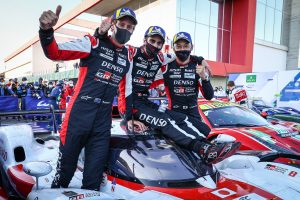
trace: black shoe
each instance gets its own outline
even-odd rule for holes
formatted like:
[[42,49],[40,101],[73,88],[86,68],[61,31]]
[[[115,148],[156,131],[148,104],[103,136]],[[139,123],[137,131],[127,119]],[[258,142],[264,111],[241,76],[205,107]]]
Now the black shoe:
[[210,164],[214,164],[219,162],[229,157],[235,153],[239,148],[241,144],[240,142],[229,142],[231,143],[226,143],[212,144],[206,143],[202,146],[199,155],[200,153],[200,155],[206,163]]

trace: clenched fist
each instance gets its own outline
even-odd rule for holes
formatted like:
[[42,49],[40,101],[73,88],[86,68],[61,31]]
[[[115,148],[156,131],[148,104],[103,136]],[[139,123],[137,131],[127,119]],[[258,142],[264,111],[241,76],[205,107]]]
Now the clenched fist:
[[55,26],[59,18],[59,16],[62,8],[59,4],[59,6],[57,6],[56,11],[55,13],[50,10],[46,11],[44,11],[39,19],[40,24],[40,28],[44,30],[46,30],[50,29]]

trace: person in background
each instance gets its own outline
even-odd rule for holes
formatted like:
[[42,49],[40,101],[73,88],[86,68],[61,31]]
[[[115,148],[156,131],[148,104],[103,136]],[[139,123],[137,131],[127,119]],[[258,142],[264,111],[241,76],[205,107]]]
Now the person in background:
[[13,94],[17,94],[18,84],[18,80],[19,79],[15,78],[12,83],[11,88],[11,90],[15,93]]
[[59,101],[59,109],[66,109],[66,102],[67,98],[69,95],[67,88],[67,82],[65,81],[63,85]]
[[69,96],[72,96],[74,92],[75,86],[74,87],[74,83],[71,79],[68,83],[66,88],[68,91]]
[[13,83],[13,79],[9,79],[8,83],[5,85],[10,88],[11,88],[11,86]]
[[248,101],[248,95],[246,90],[241,87],[236,87],[235,82],[231,80],[229,81],[228,81],[227,85],[228,91],[227,89],[227,94],[230,102],[236,103],[241,105],[241,106],[249,108]]
[[[52,90],[50,94],[49,100],[49,104],[52,105],[54,110],[60,109],[59,108],[59,103],[61,96],[62,91],[64,86],[64,81],[60,80]],[[61,118],[61,114],[56,114],[56,122],[55,122],[57,126],[55,127],[60,127],[60,126],[62,122]],[[51,128],[53,125],[53,118],[52,116],[49,122],[48,127],[49,128]]]
[[30,96],[35,98],[40,99],[44,96],[42,89],[41,90],[39,82],[34,82],[33,86],[29,88],[27,92],[27,96]]
[[53,83],[54,82],[50,81],[47,86],[46,88],[45,86],[44,92],[44,96],[47,98],[49,98],[52,90],[54,88]]
[[18,100],[19,104],[19,108],[20,110],[24,110],[25,106],[25,98],[27,95],[28,90],[30,86],[28,83],[27,78],[25,77],[22,78],[22,83],[18,85],[17,92]]
[[4,79],[2,78],[0,78],[0,96],[16,96],[14,92],[6,85]]

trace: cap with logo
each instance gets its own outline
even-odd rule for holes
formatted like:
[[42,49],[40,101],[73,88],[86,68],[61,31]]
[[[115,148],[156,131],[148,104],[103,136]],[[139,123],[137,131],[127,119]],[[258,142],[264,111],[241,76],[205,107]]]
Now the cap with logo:
[[155,35],[160,35],[158,36],[162,37],[163,41],[165,41],[165,38],[166,34],[163,28],[162,28],[158,26],[150,26],[147,30],[144,35],[144,37],[147,37]]
[[181,40],[185,40],[190,43],[192,44],[192,42],[191,35],[189,33],[185,32],[180,32],[176,34],[175,34],[173,38],[173,43],[174,45],[177,41]]
[[137,23],[137,21],[136,16],[133,10],[129,9],[131,8],[123,7],[125,8],[121,8],[115,11],[115,13],[114,13],[112,18],[113,20],[117,20],[126,16],[131,18],[134,22],[135,26]]

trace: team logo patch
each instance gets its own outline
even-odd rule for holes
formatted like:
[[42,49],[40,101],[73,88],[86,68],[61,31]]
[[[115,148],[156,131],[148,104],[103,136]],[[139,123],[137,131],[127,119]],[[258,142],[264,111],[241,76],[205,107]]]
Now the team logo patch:
[[170,78],[174,79],[179,78],[181,78],[181,75],[170,75]]
[[193,79],[195,79],[195,74],[193,73],[184,73],[184,78]]
[[126,66],[126,60],[122,58],[118,57],[117,63],[123,66]]
[[97,72],[96,77],[99,78],[103,79],[108,80],[111,78],[112,73],[107,71],[103,72],[99,72],[101,71]]
[[107,60],[113,61],[113,58],[109,56],[102,53],[99,54],[99,55],[104,58],[109,59]]

